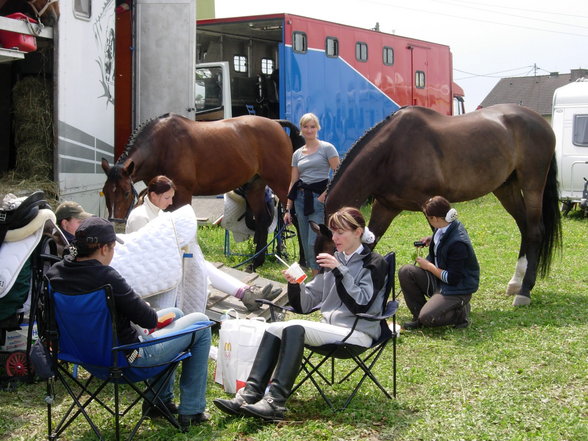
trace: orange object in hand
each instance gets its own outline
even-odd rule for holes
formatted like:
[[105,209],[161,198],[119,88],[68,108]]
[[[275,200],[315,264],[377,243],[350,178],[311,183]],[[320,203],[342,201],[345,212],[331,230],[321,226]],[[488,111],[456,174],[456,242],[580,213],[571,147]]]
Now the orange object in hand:
[[160,329],[167,326],[168,325],[174,321],[175,315],[172,311],[158,318],[158,322],[156,328],[156,329]]
[[157,330],[165,327],[174,321],[175,315],[172,311],[158,318],[158,321],[156,327],[148,330],[144,330],[145,335],[149,335],[151,334]]

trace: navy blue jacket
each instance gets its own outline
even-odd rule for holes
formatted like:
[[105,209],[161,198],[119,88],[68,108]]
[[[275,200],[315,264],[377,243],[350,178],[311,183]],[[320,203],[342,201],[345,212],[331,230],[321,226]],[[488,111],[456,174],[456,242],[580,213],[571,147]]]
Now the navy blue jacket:
[[473,294],[479,288],[480,268],[468,234],[463,224],[456,220],[451,223],[441,238],[437,248],[437,255],[435,256],[434,250],[435,244],[433,239],[430,244],[429,253],[427,260],[436,263],[437,267],[447,272],[445,277],[441,279],[441,294],[446,295],[458,295]]

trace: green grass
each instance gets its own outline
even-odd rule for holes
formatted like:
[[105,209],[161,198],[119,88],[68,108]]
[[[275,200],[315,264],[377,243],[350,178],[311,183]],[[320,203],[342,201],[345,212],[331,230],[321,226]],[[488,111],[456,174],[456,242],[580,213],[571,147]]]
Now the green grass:
[[[575,213],[563,219],[564,244],[561,255],[554,260],[550,277],[536,281],[530,307],[514,309],[504,291],[513,272],[519,245],[519,234],[513,221],[492,196],[456,205],[470,234],[481,265],[482,277],[480,289],[472,299],[472,325],[466,330],[429,329],[403,333],[398,340],[398,398],[389,401],[371,384],[366,383],[347,411],[333,414],[311,386],[303,387],[289,402],[290,413],[287,420],[279,424],[263,424],[254,420],[226,417],[212,405],[212,399],[226,396],[219,386],[209,380],[208,399],[212,423],[181,434],[161,423],[149,422],[138,435],[139,440],[386,440],[412,441],[503,440],[588,441],[588,221]],[[0,393],[0,440],[41,440],[45,432],[44,384],[21,385],[14,391]],[[376,249],[381,252],[396,250],[399,265],[412,263],[413,241],[429,232],[424,217],[417,213],[401,213]],[[205,255],[212,261],[224,261],[232,265],[239,262],[239,257],[225,258],[222,252],[223,231],[214,227],[199,228],[199,239]],[[391,389],[391,352],[389,348],[376,369],[377,376]],[[271,256],[258,273],[281,281],[281,266]],[[67,440],[93,440],[85,423],[79,422]],[[400,303],[399,322],[410,317],[405,305]],[[215,367],[210,363],[210,375]]]

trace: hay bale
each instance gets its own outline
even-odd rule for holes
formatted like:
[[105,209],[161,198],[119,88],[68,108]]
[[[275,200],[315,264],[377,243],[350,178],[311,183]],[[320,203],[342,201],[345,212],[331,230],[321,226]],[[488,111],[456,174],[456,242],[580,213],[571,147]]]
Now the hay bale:
[[15,176],[35,180],[53,179],[53,146],[54,142],[53,127],[52,92],[52,82],[40,76],[27,76],[17,82],[13,88],[12,93],[13,104],[16,159]]
[[14,172],[10,172],[0,177],[0,202],[6,194],[11,193],[19,197],[30,195],[35,191],[40,190],[44,192],[46,200],[54,210],[59,203],[59,189],[57,183],[49,179],[25,179],[19,178]]

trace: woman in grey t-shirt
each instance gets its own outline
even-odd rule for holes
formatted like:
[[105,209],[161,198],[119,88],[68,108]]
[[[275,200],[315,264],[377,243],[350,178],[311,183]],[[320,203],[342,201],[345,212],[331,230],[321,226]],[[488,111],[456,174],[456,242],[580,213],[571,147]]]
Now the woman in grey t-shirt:
[[319,271],[314,254],[314,242],[317,235],[309,228],[309,220],[320,224],[325,222],[324,215],[324,202],[325,192],[331,170],[335,170],[339,165],[339,159],[338,152],[332,144],[318,139],[317,134],[320,129],[318,117],[312,113],[308,113],[302,116],[299,123],[302,135],[305,139],[306,143],[303,147],[295,151],[292,158],[292,166],[290,188],[284,221],[287,225],[292,222],[290,210],[294,207],[298,222],[299,231],[307,264],[311,268],[314,276]]

